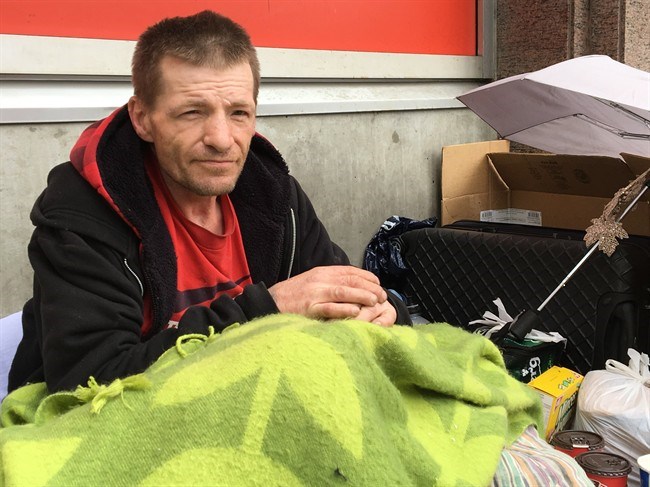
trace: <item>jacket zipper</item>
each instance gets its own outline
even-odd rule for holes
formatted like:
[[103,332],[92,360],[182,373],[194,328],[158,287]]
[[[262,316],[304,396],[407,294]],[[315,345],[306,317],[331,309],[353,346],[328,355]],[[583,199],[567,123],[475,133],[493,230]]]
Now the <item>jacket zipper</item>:
[[290,208],[291,221],[292,229],[292,242],[290,258],[288,271],[286,279],[290,279],[295,255],[296,243],[296,228],[295,215],[293,209],[294,208]]
[[130,273],[134,276],[138,283],[140,287],[141,292],[141,296],[144,296],[144,289],[142,283],[140,279],[137,275],[131,268],[128,263],[126,258],[124,258],[124,264]]

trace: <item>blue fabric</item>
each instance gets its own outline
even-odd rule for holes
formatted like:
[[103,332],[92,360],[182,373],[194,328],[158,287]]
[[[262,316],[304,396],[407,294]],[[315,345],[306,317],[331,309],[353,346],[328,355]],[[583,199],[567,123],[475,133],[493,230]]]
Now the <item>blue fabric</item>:
[[17,312],[0,319],[0,402],[7,394],[8,376],[9,370],[19,343],[22,338],[22,312]]

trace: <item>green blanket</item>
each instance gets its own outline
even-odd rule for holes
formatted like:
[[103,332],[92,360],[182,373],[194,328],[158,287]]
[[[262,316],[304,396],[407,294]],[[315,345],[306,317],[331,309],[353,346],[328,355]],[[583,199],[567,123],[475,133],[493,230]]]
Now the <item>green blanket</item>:
[[44,384],[31,384],[11,393],[2,403],[0,441],[3,481],[6,486],[139,485],[307,486],[340,485],[394,486],[399,485],[486,486],[496,470],[501,450],[517,438],[528,424],[541,424],[541,406],[534,392],[507,375],[499,352],[488,340],[445,324],[385,328],[358,321],[319,322],[292,315],[275,315],[228,329],[220,335],[184,337],[145,372],[101,387],[91,379],[88,387],[47,396]]

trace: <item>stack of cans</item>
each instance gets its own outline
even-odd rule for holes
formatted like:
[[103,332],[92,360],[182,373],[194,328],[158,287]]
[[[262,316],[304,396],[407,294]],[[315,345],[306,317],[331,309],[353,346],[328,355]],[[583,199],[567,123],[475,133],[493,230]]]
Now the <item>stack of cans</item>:
[[593,480],[595,486],[614,487],[626,487],[628,474],[633,470],[630,462],[622,456],[604,452],[605,442],[602,436],[594,432],[575,430],[567,430],[556,433],[550,441],[554,448],[575,458],[577,463],[581,466],[589,478]]

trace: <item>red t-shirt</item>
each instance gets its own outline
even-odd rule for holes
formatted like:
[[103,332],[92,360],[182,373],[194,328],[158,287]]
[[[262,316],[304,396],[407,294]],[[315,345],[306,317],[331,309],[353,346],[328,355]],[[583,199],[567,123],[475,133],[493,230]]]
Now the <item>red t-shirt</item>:
[[[177,282],[172,315],[166,327],[176,326],[187,308],[194,305],[206,305],[224,293],[234,297],[240,294],[245,286],[252,283],[248,267],[237,217],[228,195],[222,195],[218,198],[222,213],[224,231],[223,235],[217,235],[190,221],[180,211],[164,181],[157,163],[150,160],[146,162],[148,174],[152,182],[156,199],[169,232],[176,253],[177,265]],[[150,300],[145,294],[145,323],[143,327],[144,334],[151,326]]]

